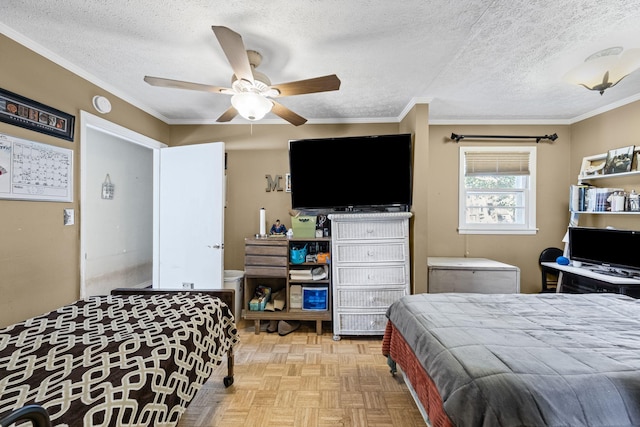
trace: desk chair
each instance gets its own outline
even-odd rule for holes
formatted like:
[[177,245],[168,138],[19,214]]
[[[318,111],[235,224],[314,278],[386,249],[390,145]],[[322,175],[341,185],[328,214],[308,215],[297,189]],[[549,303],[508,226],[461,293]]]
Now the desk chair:
[[52,426],[48,412],[41,406],[36,404],[31,404],[15,410],[10,413],[4,418],[0,420],[0,426],[8,426],[21,421],[31,421],[31,425],[34,427],[50,427]]
[[555,292],[558,285],[559,270],[551,267],[542,266],[542,262],[555,262],[557,258],[563,255],[563,250],[555,247],[551,247],[543,250],[539,257],[539,265],[541,270],[542,284],[541,292],[544,293]]

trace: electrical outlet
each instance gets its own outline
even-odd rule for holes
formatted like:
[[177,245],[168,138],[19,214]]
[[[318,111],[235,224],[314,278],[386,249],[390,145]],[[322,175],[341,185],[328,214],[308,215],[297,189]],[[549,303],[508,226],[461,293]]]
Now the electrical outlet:
[[74,209],[64,209],[63,216],[63,224],[66,225],[74,225]]
[[184,289],[194,289],[194,283],[190,282],[183,282],[182,284]]

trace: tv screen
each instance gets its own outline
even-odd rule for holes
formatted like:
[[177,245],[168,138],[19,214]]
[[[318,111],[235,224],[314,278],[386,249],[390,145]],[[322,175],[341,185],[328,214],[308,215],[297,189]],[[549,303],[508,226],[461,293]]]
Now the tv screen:
[[595,265],[598,271],[606,272],[608,268],[614,268],[634,270],[640,270],[640,257],[634,249],[640,247],[640,231],[608,229],[584,227],[569,227],[569,255],[572,260]]
[[411,205],[412,189],[412,139],[411,134],[385,135],[313,139],[289,140],[289,154],[292,208],[299,210],[327,210],[334,211],[357,210],[379,210],[391,208],[408,211]]

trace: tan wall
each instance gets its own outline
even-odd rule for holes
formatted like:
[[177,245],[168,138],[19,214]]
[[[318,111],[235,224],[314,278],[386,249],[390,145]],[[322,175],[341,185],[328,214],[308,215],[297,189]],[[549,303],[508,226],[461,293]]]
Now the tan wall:
[[[550,125],[540,126],[490,126],[432,125],[429,130],[430,136],[428,171],[429,175],[428,222],[428,256],[475,257],[488,258],[520,267],[521,274],[521,293],[534,293],[540,290],[540,272],[538,264],[538,256],[543,249],[550,246],[563,247],[561,241],[566,231],[569,219],[568,208],[568,189],[573,177],[570,172],[571,150],[571,130],[569,126]],[[537,149],[537,220],[538,233],[534,235],[488,235],[458,234],[458,177],[459,147],[473,145],[535,145]],[[449,140],[452,133],[471,135],[543,135],[557,133],[559,137],[554,143],[519,140],[504,142],[462,140],[459,144]]]
[[[224,141],[228,154],[228,206],[225,213],[225,269],[243,269],[243,239],[257,232],[258,208],[266,207],[269,221],[286,218],[291,203],[287,192],[265,192],[267,174],[274,176],[288,172],[287,143],[288,139],[410,132],[414,134],[414,193],[411,238],[414,290],[420,293],[426,291],[426,256],[460,256],[487,257],[519,266],[522,273],[522,292],[536,292],[539,288],[538,254],[545,246],[559,246],[568,221],[568,186],[575,182],[582,157],[639,142],[632,139],[639,133],[640,101],[571,126],[462,126],[428,125],[429,109],[427,105],[416,105],[400,123],[364,124],[306,125],[299,127],[275,125],[169,126],[1,35],[0,50],[3,66],[0,70],[0,84],[4,88],[79,117],[81,109],[96,114],[91,105],[91,98],[98,93],[107,96],[113,104],[113,110],[103,118],[170,145]],[[74,149],[74,203],[0,201],[0,327],[58,307],[79,297],[79,226],[82,216],[79,208],[79,126],[73,143],[0,122],[0,133]],[[485,236],[457,234],[457,173],[458,145],[448,140],[451,132],[465,134],[545,134],[557,132],[560,138],[553,144],[540,143],[538,153],[538,234],[531,236]],[[601,216],[600,221],[640,229],[636,216]],[[76,208],[76,225],[62,226],[63,208]],[[635,181],[636,190],[640,190],[640,183]]]
[[[113,105],[113,112],[103,116],[108,120],[163,142],[169,142],[169,126],[79,77],[45,59],[4,36],[0,34],[0,87],[67,113],[76,116],[75,139],[71,142],[0,122],[0,133],[38,142],[72,149],[74,158],[74,203],[41,202],[0,200],[0,307],[0,327],[54,309],[79,298],[79,235],[81,216],[79,211],[80,169],[79,115],[81,109],[97,114],[90,103],[94,95],[100,94],[108,97]],[[63,226],[63,212],[64,208],[74,208],[76,213],[75,226]]]
[[400,133],[413,133],[413,190],[412,211],[413,215],[410,221],[411,273],[412,293],[423,293],[427,291],[427,268],[425,261],[428,255],[427,245],[428,241],[428,212],[429,184],[431,180],[428,169],[424,167],[429,162],[429,105],[419,104],[412,109],[400,123]]

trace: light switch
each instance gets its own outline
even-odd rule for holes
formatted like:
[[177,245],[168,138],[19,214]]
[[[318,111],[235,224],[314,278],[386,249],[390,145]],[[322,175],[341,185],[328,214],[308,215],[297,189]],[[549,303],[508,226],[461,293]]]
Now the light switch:
[[64,225],[74,225],[74,209],[64,209],[63,217],[64,219]]

